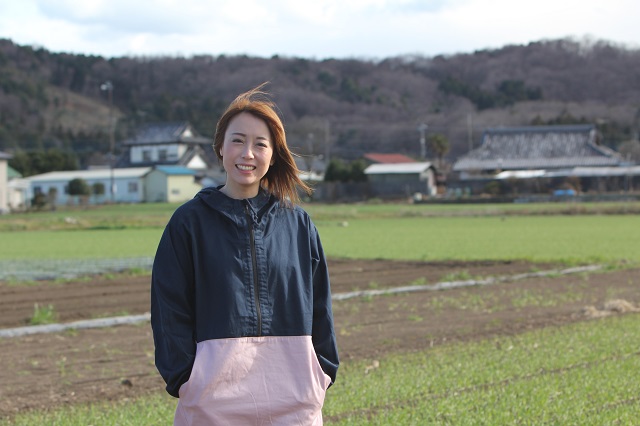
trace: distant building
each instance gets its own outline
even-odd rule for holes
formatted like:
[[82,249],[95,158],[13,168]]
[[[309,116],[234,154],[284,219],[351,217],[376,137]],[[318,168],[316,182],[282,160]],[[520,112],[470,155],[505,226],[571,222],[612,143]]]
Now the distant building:
[[0,214],[3,213],[8,212],[8,160],[12,158],[10,154],[0,151]]
[[299,176],[303,181],[312,182],[316,182],[323,181],[326,169],[326,164],[322,156],[310,155],[305,155],[299,156],[294,156],[294,160],[299,171],[300,171]]
[[437,194],[436,173],[435,167],[429,162],[409,162],[407,163],[373,164],[367,167],[364,172],[367,176],[369,181],[372,195],[383,198],[411,197],[415,194],[422,194],[428,196],[433,196]]
[[[463,187],[474,192],[482,191],[488,182],[495,180],[502,181],[535,180],[536,186],[528,190],[545,191],[559,185],[569,178],[582,178],[582,188],[602,189],[602,179],[604,174],[615,169],[623,174],[634,170],[621,171],[625,165],[620,154],[600,144],[595,126],[591,125],[561,125],[559,126],[536,126],[488,129],[484,132],[481,146],[461,157],[453,164],[453,171],[458,173],[458,179],[448,181],[450,189],[454,186]],[[588,175],[596,178],[589,180]]]
[[29,184],[18,171],[9,166],[7,167],[8,185],[8,207],[10,211],[19,211],[25,209],[29,202],[28,198],[29,188]]
[[105,193],[100,195],[94,194],[87,200],[89,204],[99,204],[111,202],[111,194],[109,190],[112,177],[114,185],[114,203],[170,202],[181,202],[191,199],[202,187],[196,180],[195,171],[181,166],[157,166],[155,167],[120,168],[113,169],[113,176],[110,169],[102,169],[67,171],[58,171],[32,176],[25,179],[29,184],[29,200],[37,193],[49,194],[56,193],[55,204],[75,204],[77,200],[69,194],[68,186],[70,181],[77,178],[85,180],[90,187],[97,183],[102,184],[105,189]]
[[202,187],[194,178],[195,172],[185,167],[179,166],[157,166],[145,175],[145,195],[144,200],[147,202],[168,202],[172,203],[183,202],[194,197],[195,195]]
[[595,125],[567,125],[565,126],[538,126],[488,129],[484,132],[481,146],[471,151],[456,161],[452,169],[461,173],[461,178],[479,176],[508,170],[561,169],[570,169],[574,167],[609,167],[619,165],[623,160],[618,153],[598,143]]
[[367,153],[362,156],[370,164],[387,164],[406,163],[411,163],[417,161],[403,154],[387,153]]
[[124,140],[121,144],[125,152],[116,165],[116,167],[147,167],[161,165],[182,166],[200,172],[204,172],[218,166],[218,160],[212,148],[213,140],[199,135],[193,127],[187,122],[146,124],[140,127],[132,138]]

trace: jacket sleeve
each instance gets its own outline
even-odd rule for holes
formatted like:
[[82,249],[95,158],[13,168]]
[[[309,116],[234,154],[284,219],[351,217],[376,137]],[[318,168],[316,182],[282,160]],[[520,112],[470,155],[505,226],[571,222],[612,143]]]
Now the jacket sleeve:
[[151,322],[155,347],[155,364],[166,384],[166,390],[171,395],[177,398],[180,386],[188,380],[192,369],[196,351],[194,309],[194,276],[189,233],[184,225],[175,219],[175,214],[165,229],[160,241],[153,264],[151,284]]
[[312,335],[312,342],[321,367],[326,374],[331,378],[331,382],[330,386],[335,382],[339,363],[338,352],[333,320],[329,274],[326,259],[318,233],[312,224],[312,243],[314,256],[313,263],[313,289],[314,297]]

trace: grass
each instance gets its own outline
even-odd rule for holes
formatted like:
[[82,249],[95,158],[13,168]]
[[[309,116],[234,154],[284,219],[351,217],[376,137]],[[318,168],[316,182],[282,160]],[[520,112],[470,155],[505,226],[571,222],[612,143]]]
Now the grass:
[[367,219],[351,221],[349,227],[331,226],[325,223],[318,225],[326,252],[331,256],[373,259],[377,258],[421,260],[425,261],[455,259],[460,260],[521,259],[539,262],[563,262],[568,264],[606,262],[624,259],[636,262],[640,260],[640,218],[632,215],[616,215],[602,216],[589,215],[585,216],[517,216],[507,218],[491,217],[448,217],[389,219]]
[[[353,214],[347,227],[338,225],[347,208],[343,206],[314,206],[312,210],[320,219],[315,219],[321,235],[326,253],[331,257],[404,259],[409,260],[449,260],[521,259],[542,262],[549,261],[571,264],[620,260],[640,261],[640,218],[635,215],[515,215],[511,216],[479,215],[437,216],[401,215],[402,209],[417,209],[425,206],[376,205],[351,208]],[[77,230],[37,230],[20,232],[10,231],[0,232],[0,260],[102,258],[153,256],[164,227],[159,225],[154,227],[130,227],[107,229],[84,228]],[[171,209],[165,208],[151,217],[167,219]],[[127,218],[129,222],[148,224],[143,219]],[[130,214],[143,214],[147,210],[133,210]],[[125,209],[117,215],[126,216],[129,210]],[[427,206],[434,210],[440,206]]]
[[509,338],[440,347],[424,352],[389,356],[379,360],[379,368],[364,374],[371,360],[363,360],[346,365],[341,372],[341,380],[328,393],[324,411],[327,424],[344,425],[377,425],[398,424],[407,425],[438,424],[473,425],[552,424],[600,425],[605,424],[635,424],[640,401],[636,396],[640,388],[634,373],[640,365],[636,341],[640,334],[640,315],[622,317],[536,331]]
[[0,232],[0,239],[4,242],[0,246],[0,259],[68,259],[132,257],[153,256],[162,233],[162,228],[144,228],[140,229],[96,230],[61,231],[48,231],[44,230],[25,232]]
[[34,305],[34,312],[32,316],[29,321],[30,325],[41,325],[54,323],[56,321],[57,317],[54,306],[50,304],[45,306],[40,306],[37,302]]
[[[393,354],[374,360],[361,360],[343,363],[338,382],[328,391],[324,411],[326,425],[475,425],[552,424],[575,425],[636,424],[640,403],[640,384],[635,373],[640,367],[637,344],[640,337],[640,315],[626,315],[525,333],[512,337],[503,337],[477,342],[437,346],[425,352]],[[65,407],[49,412],[36,412],[20,414],[0,425],[24,425],[41,424],[67,426],[95,424],[141,425],[170,424],[176,401],[161,392],[132,400]]]

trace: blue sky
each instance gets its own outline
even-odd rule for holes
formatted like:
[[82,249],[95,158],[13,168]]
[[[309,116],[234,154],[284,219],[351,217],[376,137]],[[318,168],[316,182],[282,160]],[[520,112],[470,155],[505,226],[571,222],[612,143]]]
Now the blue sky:
[[470,52],[488,48],[497,48],[510,44],[526,44],[532,41],[570,37],[580,40],[606,40],[636,49],[640,47],[640,30],[638,26],[640,4],[639,0],[539,0],[535,2],[510,0],[189,0],[0,0],[0,36],[21,44],[40,46],[52,51],[117,56],[139,56],[213,54],[244,54],[261,57],[276,55],[315,59],[338,58],[377,59],[408,54],[429,56]]

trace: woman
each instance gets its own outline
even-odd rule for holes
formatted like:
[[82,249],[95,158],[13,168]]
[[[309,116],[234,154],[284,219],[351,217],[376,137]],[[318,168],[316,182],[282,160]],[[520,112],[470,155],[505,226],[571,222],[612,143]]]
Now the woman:
[[283,125],[276,112],[276,106],[262,90],[262,85],[237,97],[218,121],[213,146],[227,173],[225,185],[215,188],[205,188],[174,212],[162,236],[153,265],[151,296],[151,320],[155,345],[156,365],[166,383],[167,392],[179,398],[174,425],[322,425],[321,410],[326,390],[335,380],[339,363],[332,314],[328,269],[317,230],[306,212],[296,205],[299,189],[309,193],[311,189],[298,178],[298,170],[287,145]]

